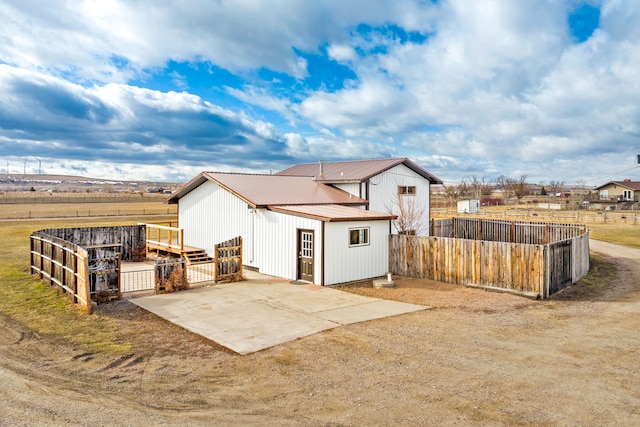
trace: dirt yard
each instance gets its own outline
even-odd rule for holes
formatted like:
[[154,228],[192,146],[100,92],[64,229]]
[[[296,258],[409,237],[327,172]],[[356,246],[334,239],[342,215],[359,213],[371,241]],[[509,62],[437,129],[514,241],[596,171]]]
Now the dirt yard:
[[[640,251],[594,242],[592,248],[612,255],[596,259],[591,280],[577,284],[545,302],[422,280],[396,278],[397,289],[350,287],[347,291],[431,306],[432,310],[345,326],[242,357],[122,301],[101,307],[94,316],[114,319],[120,327],[119,340],[132,346],[130,352],[117,358],[74,347],[63,337],[38,336],[5,316],[0,318],[0,425],[323,425],[617,425],[640,425]],[[611,284],[597,278],[615,267],[615,278]]]

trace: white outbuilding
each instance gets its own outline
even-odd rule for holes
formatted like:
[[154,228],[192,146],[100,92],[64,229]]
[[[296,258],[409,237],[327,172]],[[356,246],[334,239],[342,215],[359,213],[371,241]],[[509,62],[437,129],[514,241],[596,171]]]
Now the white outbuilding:
[[[314,176],[201,172],[169,197],[168,203],[178,204],[179,228],[184,230],[184,245],[204,249],[210,256],[216,244],[241,235],[243,243],[243,264],[264,274],[321,285],[331,285],[383,276],[389,269],[389,237],[396,214],[371,210],[367,198],[326,183]],[[414,174],[406,173],[415,192]],[[406,159],[393,159],[397,167]],[[364,189],[365,185],[353,184],[356,190]],[[388,169],[389,161],[383,165]]]

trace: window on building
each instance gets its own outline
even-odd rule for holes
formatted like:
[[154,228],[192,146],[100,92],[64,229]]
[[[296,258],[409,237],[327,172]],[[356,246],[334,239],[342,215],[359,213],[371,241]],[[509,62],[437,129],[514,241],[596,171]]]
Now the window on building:
[[623,190],[623,200],[630,200],[632,199],[631,190]]
[[599,191],[599,199],[602,200],[607,200],[609,199],[608,190],[607,190],[604,189]]
[[349,247],[368,245],[369,243],[369,227],[364,227],[360,228],[355,228],[349,229]]
[[398,186],[398,194],[403,195],[415,195],[416,193],[416,186]]

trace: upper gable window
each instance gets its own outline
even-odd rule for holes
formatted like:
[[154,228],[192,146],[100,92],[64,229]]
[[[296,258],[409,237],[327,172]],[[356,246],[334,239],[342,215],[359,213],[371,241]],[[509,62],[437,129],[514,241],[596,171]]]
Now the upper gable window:
[[416,186],[398,186],[398,194],[403,195],[415,195],[416,193]]

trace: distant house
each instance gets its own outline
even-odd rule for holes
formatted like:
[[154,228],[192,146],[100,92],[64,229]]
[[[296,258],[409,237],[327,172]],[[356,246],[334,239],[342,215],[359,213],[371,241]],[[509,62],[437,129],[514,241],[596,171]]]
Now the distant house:
[[[428,235],[429,231],[431,186],[444,183],[440,179],[407,158],[392,158],[388,159],[334,162],[324,162],[296,165],[275,174],[280,176],[287,175],[312,177],[316,181],[345,191],[355,196],[365,199],[369,203],[364,207],[373,211],[384,212],[391,212],[396,215],[401,215],[400,208],[412,208],[423,212],[415,230],[409,230],[411,234]],[[393,225],[393,232],[398,233],[398,225],[396,221]]]
[[[257,269],[265,274],[322,285],[330,285],[382,276],[389,268],[389,237],[396,215],[384,209],[391,202],[396,191],[410,192],[409,197],[417,197],[421,191],[428,202],[428,186],[419,181],[440,180],[406,159],[388,159],[383,161],[357,162],[341,162],[341,180],[332,180],[334,173],[332,163],[322,164],[324,174],[309,175],[301,169],[294,174],[284,171],[274,175],[208,172],[200,173],[170,196],[167,203],[178,204],[179,227],[184,230],[184,245],[205,249],[211,256],[215,244],[241,235],[243,239],[243,265]],[[388,199],[383,201],[380,189],[386,189]],[[351,168],[347,164],[355,164],[359,169]]]
[[622,181],[611,181],[594,189],[598,194],[598,201],[595,203],[600,203],[603,207],[607,207],[614,209],[633,209],[637,208],[640,197],[640,182],[626,179]]

